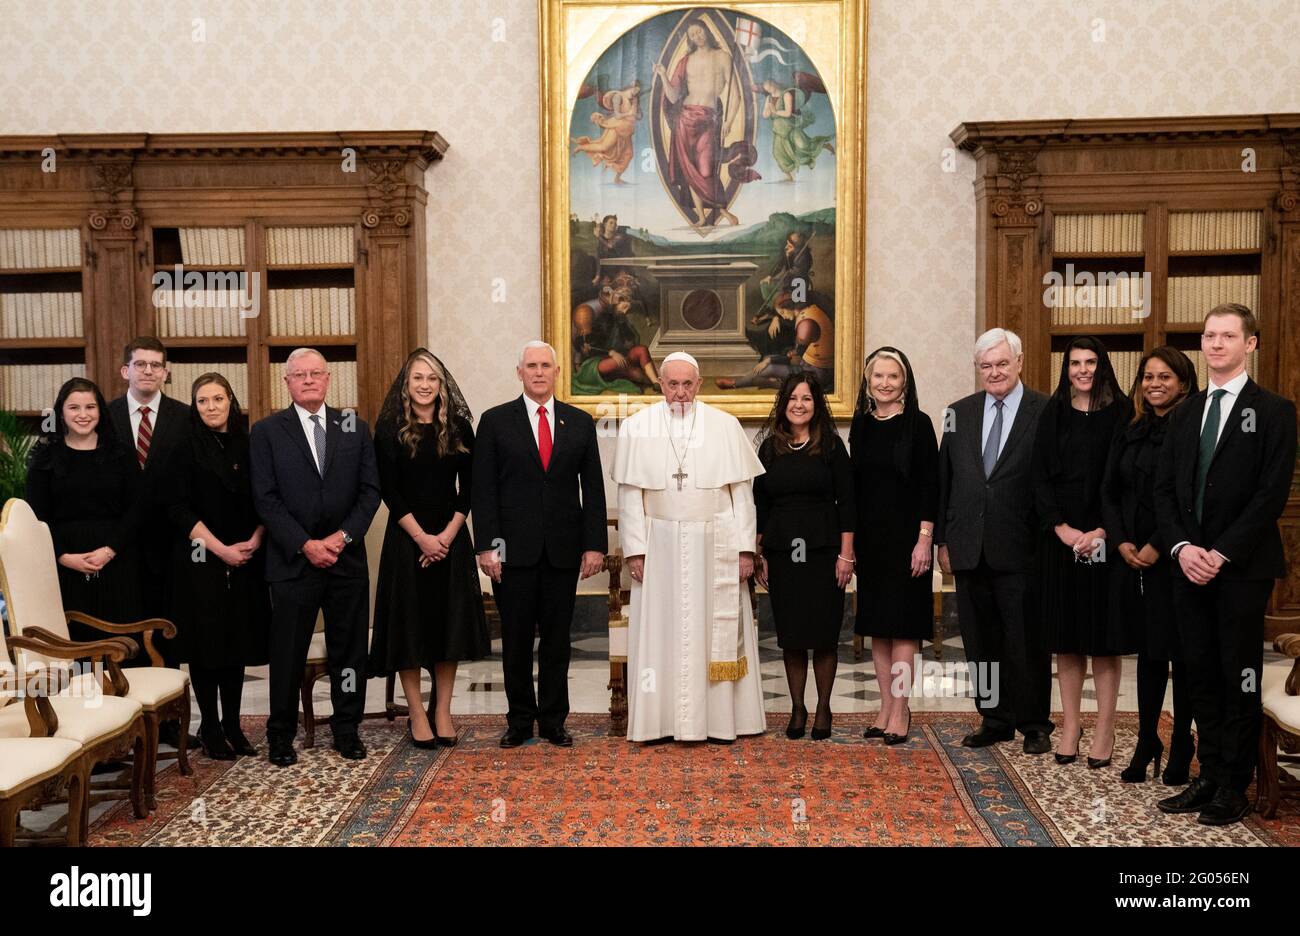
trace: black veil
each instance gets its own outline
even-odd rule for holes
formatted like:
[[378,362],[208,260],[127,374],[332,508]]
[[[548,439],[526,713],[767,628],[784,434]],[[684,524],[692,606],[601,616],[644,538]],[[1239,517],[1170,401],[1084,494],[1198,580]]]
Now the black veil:
[[[439,452],[453,452],[465,444],[465,430],[472,427],[472,413],[454,377],[442,361],[425,347],[419,347],[409,354],[388,392],[381,407],[375,429],[377,435],[381,432],[390,433],[405,444],[407,440],[403,431],[407,425],[407,386],[410,369],[417,360],[428,358],[434,361],[442,375],[442,385],[447,401],[446,427],[447,438],[440,441]],[[441,395],[434,401],[434,425],[442,422]]]

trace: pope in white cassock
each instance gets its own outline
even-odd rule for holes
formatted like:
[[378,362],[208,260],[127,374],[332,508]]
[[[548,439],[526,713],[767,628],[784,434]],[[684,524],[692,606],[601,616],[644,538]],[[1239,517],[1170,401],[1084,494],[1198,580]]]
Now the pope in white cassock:
[[701,383],[697,362],[691,355],[678,351],[665,357],[660,373],[664,399],[628,417],[620,426],[612,476],[618,487],[619,538],[631,577],[628,655],[628,740],[647,741],[670,737],[681,741],[728,740],[765,731],[756,630],[746,584],[753,571],[757,527],[751,480],[765,472],[736,417],[694,399]]

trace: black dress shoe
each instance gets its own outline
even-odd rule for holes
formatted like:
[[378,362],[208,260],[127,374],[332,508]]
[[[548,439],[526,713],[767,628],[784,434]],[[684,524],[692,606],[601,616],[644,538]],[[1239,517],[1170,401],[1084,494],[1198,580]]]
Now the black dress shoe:
[[1073,763],[1077,760],[1078,754],[1078,746],[1081,742],[1083,735],[1083,728],[1080,727],[1076,744],[1076,753],[1067,755],[1058,752],[1054,755],[1057,765],[1068,765]]
[[1014,729],[997,730],[986,727],[982,727],[976,731],[966,736],[962,740],[961,745],[967,747],[978,748],[1014,739]]
[[291,743],[285,742],[271,742],[268,758],[272,765],[282,768],[293,765],[297,760],[296,752]]
[[1207,779],[1199,777],[1191,781],[1188,787],[1177,795],[1161,800],[1157,804],[1157,808],[1168,814],[1178,814],[1194,812],[1199,812],[1213,800],[1217,789],[1216,785]]
[[223,729],[224,735],[227,742],[236,755],[243,757],[256,756],[258,751],[238,727],[231,729]]
[[1130,763],[1120,774],[1121,781],[1127,783],[1145,783],[1147,778],[1146,773],[1147,765],[1155,761],[1151,776],[1153,780],[1159,776],[1161,760],[1164,749],[1163,742],[1158,738],[1145,737],[1140,736]]
[[499,741],[502,748],[516,748],[532,738],[532,734],[531,730],[527,730],[514,728],[508,728]]
[[832,736],[833,730],[833,716],[828,713],[827,722],[824,726],[818,726],[816,719],[810,732],[810,736],[813,741],[824,740]]
[[572,747],[574,743],[573,737],[563,727],[550,731],[539,731],[539,736],[554,745],[562,747]]
[[1200,824],[1211,826],[1220,826],[1232,824],[1240,821],[1250,812],[1250,802],[1244,794],[1230,788],[1221,786],[1217,789],[1211,802],[1202,809],[1198,818]]
[[365,746],[358,736],[352,735],[334,739],[333,749],[344,758],[351,760],[361,760],[366,758],[367,752]]
[[1030,731],[1025,734],[1023,745],[1023,752],[1032,755],[1047,754],[1051,750],[1050,733],[1043,731]]

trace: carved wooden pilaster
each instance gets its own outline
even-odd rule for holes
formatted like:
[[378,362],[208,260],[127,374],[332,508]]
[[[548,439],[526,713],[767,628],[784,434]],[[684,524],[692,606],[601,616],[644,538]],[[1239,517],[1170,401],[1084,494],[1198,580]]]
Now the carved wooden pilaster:
[[108,398],[116,397],[120,382],[120,350],[137,334],[151,332],[152,328],[136,321],[136,286],[138,253],[139,216],[134,205],[134,174],[131,162],[95,163],[93,187],[96,203],[85,218],[89,234],[84,248],[90,273],[91,300],[97,307],[115,310],[116,314],[94,316],[94,335],[87,335],[87,372]]

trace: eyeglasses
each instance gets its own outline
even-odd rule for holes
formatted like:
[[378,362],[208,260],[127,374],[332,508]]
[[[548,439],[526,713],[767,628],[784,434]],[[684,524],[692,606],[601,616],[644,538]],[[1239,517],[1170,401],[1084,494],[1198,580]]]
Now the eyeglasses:
[[987,374],[996,369],[1000,372],[1007,372],[1011,367],[1013,362],[1004,360],[993,363],[982,363],[977,366],[981,373]]
[[167,366],[165,362],[138,361],[134,361],[131,365],[136,372],[143,373],[166,370]]
[[287,375],[290,380],[300,381],[308,378],[319,381],[325,378],[330,373],[326,370],[318,370],[308,371],[299,371],[289,372]]

